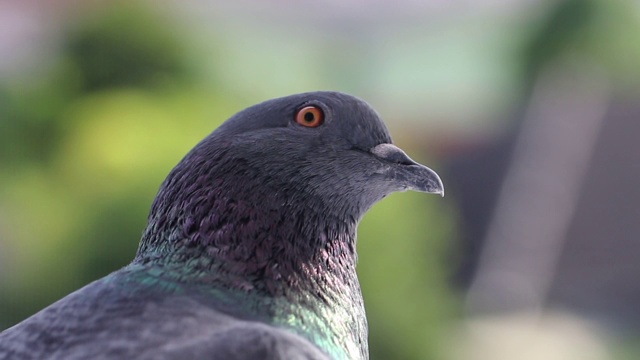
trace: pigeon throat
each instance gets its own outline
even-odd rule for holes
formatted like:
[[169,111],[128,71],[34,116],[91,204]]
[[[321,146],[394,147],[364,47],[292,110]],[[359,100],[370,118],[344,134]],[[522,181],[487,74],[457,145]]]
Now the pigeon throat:
[[[309,201],[306,206],[297,206],[278,195],[263,198],[262,203],[254,202],[248,194],[234,196],[234,192],[224,189],[225,196],[215,196],[219,191],[210,191],[208,201],[200,201],[197,206],[184,205],[190,201],[182,202],[179,210],[163,207],[169,211],[152,212],[135,263],[156,268],[166,268],[161,277],[198,287],[200,292],[206,292],[210,289],[224,289],[226,294],[232,294],[225,301],[266,322],[289,329],[310,340],[335,358],[366,358],[367,346],[367,327],[361,292],[355,269],[356,263],[355,249],[357,221],[329,215],[317,201]],[[255,191],[250,196],[259,196]]]
[[198,186],[192,191],[185,191],[182,186],[170,186],[171,176],[164,185],[154,203],[135,261],[139,263],[154,263],[158,265],[185,265],[184,276],[193,277],[185,280],[209,282],[232,289],[257,291],[272,296],[286,296],[304,292],[318,292],[318,288],[349,286],[354,282],[356,257],[355,246],[357,218],[332,210],[331,203],[285,188],[261,190],[253,186],[238,186],[247,179],[235,179],[227,174],[226,179],[205,181],[209,186]]

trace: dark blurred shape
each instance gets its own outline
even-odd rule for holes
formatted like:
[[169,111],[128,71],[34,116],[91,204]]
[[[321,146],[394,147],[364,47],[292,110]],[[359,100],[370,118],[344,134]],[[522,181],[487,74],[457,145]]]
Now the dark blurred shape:
[[493,214],[491,210],[495,207],[500,188],[501,182],[506,173],[515,139],[513,134],[497,139],[492,143],[475,144],[470,150],[445,162],[446,171],[448,179],[448,186],[456,195],[460,216],[461,230],[460,228],[461,246],[459,263],[453,279],[454,284],[466,290],[470,285],[476,272],[488,226]]
[[36,84],[23,88],[10,88],[0,82],[0,165],[8,171],[26,164],[31,161],[37,163],[47,163],[51,158],[60,139],[60,124],[58,117],[71,97],[71,90],[66,81],[59,81],[61,77],[53,75],[37,80]]
[[65,45],[65,52],[77,68],[83,89],[88,92],[112,87],[135,86],[156,86],[165,81],[179,79],[187,74],[187,69],[174,28],[163,22],[163,19],[151,13],[149,9],[142,8],[138,5],[121,2],[119,6],[106,7],[106,13],[90,17],[78,28],[72,31]]
[[555,278],[549,293],[549,305],[568,308],[624,330],[640,331],[640,283],[637,278],[640,271],[640,144],[637,137],[640,133],[640,107],[638,100],[619,93],[610,106],[590,165],[585,178],[574,219],[569,229],[563,251],[558,263]]
[[582,47],[588,43],[589,29],[598,16],[597,1],[589,0],[569,0],[560,2],[542,23],[529,42],[525,44],[522,54],[523,71],[526,84],[531,85],[540,71],[550,60],[562,55],[569,48]]
[[[502,136],[495,139],[491,142],[475,144],[465,154],[450,159],[448,163],[451,185],[458,197],[463,229],[461,233],[463,248],[461,253],[460,264],[454,278],[454,282],[464,288],[469,286],[475,274],[487,231],[505,174],[509,165],[525,111],[523,104],[513,117],[511,123]],[[530,41],[525,43],[521,52],[523,95],[524,100],[530,95],[535,82],[541,70],[549,61],[562,54],[568,46],[574,47],[577,40],[583,37],[595,13],[594,2],[590,0],[567,0],[559,3],[540,24],[538,29],[532,35]]]
[[[461,208],[463,257],[456,281],[464,289],[486,285],[477,283],[478,279],[503,277],[523,286],[521,295],[509,291],[507,281],[495,289],[484,288],[490,299],[481,299],[493,308],[469,309],[474,313],[490,311],[503,312],[526,309],[537,311],[538,307],[567,309],[600,321],[600,325],[612,325],[616,328],[640,331],[640,288],[635,277],[640,270],[640,209],[637,205],[640,200],[640,143],[636,139],[640,131],[640,107],[637,96],[640,80],[621,66],[633,57],[611,51],[602,41],[607,38],[602,24],[625,23],[627,34],[613,29],[611,43],[624,43],[638,26],[635,15],[616,17],[632,10],[630,3],[619,1],[614,2],[570,0],[561,2],[544,20],[523,52],[523,104],[514,116],[511,129],[493,142],[474,147],[471,152],[449,159],[449,188],[456,193]],[[513,170],[519,166],[518,149],[527,148],[534,152],[551,142],[568,152],[548,155],[546,164],[563,164],[558,159],[586,159],[585,172],[568,187],[559,183],[559,196],[539,190],[551,184],[536,183],[535,188],[517,188],[521,192],[532,192],[534,201],[528,204],[511,200],[511,204],[522,204],[517,213],[496,211],[496,205],[510,201]],[[568,117],[561,110],[553,120],[559,132],[547,131],[545,136],[528,134],[527,131],[541,131],[539,127],[527,126],[526,122],[544,114],[536,111],[536,89],[544,77],[552,77],[558,69],[564,72],[555,74],[558,86],[542,86],[550,105],[555,97],[575,96],[577,107],[565,107]],[[595,114],[594,132],[559,135],[580,112],[580,107],[602,109],[602,115]],[[507,263],[538,263],[543,274],[525,273],[525,279],[496,264],[488,264],[500,251]],[[528,214],[548,214],[567,217],[567,222],[548,227],[544,217],[526,219],[529,225],[539,220],[539,229],[532,228],[517,218]],[[528,229],[535,233],[529,246],[511,246],[522,239],[508,237]],[[554,234],[561,234],[551,246],[556,252],[535,252],[539,242],[553,241]],[[541,285],[528,294],[526,281],[542,276]],[[564,162],[569,167],[557,169],[551,176],[571,171],[575,164]],[[566,192],[575,192],[577,197],[567,196],[567,209],[562,202]],[[504,225],[493,232],[489,230],[496,222]],[[580,103],[580,93],[585,94],[584,100],[594,103]],[[492,243],[496,237],[510,244]],[[529,297],[538,299],[531,304],[525,300]],[[557,208],[553,206],[554,201],[561,202]],[[570,146],[581,141],[583,146]],[[584,140],[594,134],[594,140]],[[584,153],[570,153],[579,149]]]

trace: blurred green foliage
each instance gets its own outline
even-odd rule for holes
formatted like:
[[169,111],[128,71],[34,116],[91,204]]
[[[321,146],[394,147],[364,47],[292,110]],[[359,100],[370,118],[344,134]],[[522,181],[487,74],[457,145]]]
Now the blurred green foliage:
[[184,50],[177,34],[166,27],[161,18],[133,2],[125,5],[111,7],[106,14],[96,14],[81,21],[77,29],[69,34],[64,52],[69,58],[81,76],[79,80],[83,91],[87,92],[114,87],[136,86],[152,89],[166,81],[182,81],[188,76],[189,68],[182,54]]
[[359,229],[358,252],[359,256],[358,271],[365,300],[371,335],[370,339],[371,359],[444,359],[443,349],[444,335],[448,332],[452,317],[458,307],[452,298],[446,280],[450,277],[449,270],[453,267],[448,256],[453,230],[451,214],[436,206],[434,201],[425,201],[424,194],[402,193],[393,195],[376,205],[364,218]]
[[559,2],[536,26],[531,33],[529,40],[524,41],[520,61],[524,66],[525,83],[531,83],[541,69],[551,61],[569,57],[578,58],[592,62],[605,69],[609,77],[620,84],[635,85],[640,77],[640,67],[636,66],[640,58],[640,42],[631,40],[630,35],[640,33],[640,25],[636,3],[628,0],[566,0]]
[[[159,17],[143,7],[128,5],[111,7],[68,28],[61,56],[52,60],[50,68],[38,77],[0,85],[0,276],[0,329],[10,326],[76,289],[128,263],[134,256],[150,205],[159,185],[170,170],[191,147],[233,113],[251,104],[242,97],[227,93],[222,84],[197,82],[198,75],[176,31]],[[364,220],[359,235],[360,275],[369,316],[372,359],[408,359],[437,358],[443,329],[453,308],[445,283],[444,255],[452,226],[450,217],[438,208],[436,199],[417,194],[395,195],[376,206]]]

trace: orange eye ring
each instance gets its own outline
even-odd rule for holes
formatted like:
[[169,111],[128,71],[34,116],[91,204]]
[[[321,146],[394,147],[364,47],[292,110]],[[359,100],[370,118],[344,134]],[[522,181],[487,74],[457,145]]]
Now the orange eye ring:
[[297,111],[295,118],[295,121],[299,124],[306,127],[314,128],[319,126],[323,124],[324,120],[324,114],[321,108],[314,105],[309,105],[311,106],[306,106]]

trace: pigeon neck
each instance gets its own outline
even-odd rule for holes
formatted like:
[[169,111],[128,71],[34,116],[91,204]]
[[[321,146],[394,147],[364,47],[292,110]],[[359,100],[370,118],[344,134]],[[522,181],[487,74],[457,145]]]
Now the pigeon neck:
[[[197,286],[202,289],[227,289],[233,296],[228,300],[272,324],[288,328],[313,342],[334,358],[354,359],[367,358],[367,325],[362,297],[356,273],[355,236],[357,221],[344,222],[310,209],[289,208],[275,217],[269,202],[265,202],[253,215],[254,220],[243,220],[246,209],[236,202],[225,209],[209,212],[211,217],[226,216],[229,220],[218,226],[203,226],[208,220],[201,220],[199,228],[193,225],[167,229],[162,239],[155,239],[149,229],[156,229],[157,225],[150,224],[144,236],[149,245],[142,247],[135,262],[174,269],[168,275],[181,282]],[[195,221],[185,218],[183,224],[195,224]],[[257,221],[270,215],[270,221]],[[312,229],[308,224],[321,224]]]
[[262,199],[248,199],[248,193],[241,197],[226,196],[219,198],[199,199],[193,204],[180,203],[180,208],[167,208],[151,214],[138,251],[136,262],[166,264],[188,263],[189,275],[200,274],[216,281],[227,280],[230,288],[264,291],[274,296],[305,290],[307,286],[321,285],[320,280],[327,274],[355,274],[356,251],[355,250],[357,219],[335,215],[328,211],[317,201],[311,201],[312,205],[303,207],[294,205],[288,199],[275,195],[261,197],[254,193],[250,196]]
[[164,268],[163,277],[170,277],[173,281],[202,289],[216,289],[232,294],[240,294],[232,298],[239,306],[252,309],[256,318],[290,329],[306,337],[337,358],[365,358],[367,350],[367,327],[362,298],[356,272],[355,234],[360,214],[291,188],[260,186],[251,183],[252,179],[227,173],[223,178],[190,178],[177,168],[169,177],[155,200],[134,264],[146,267]]

